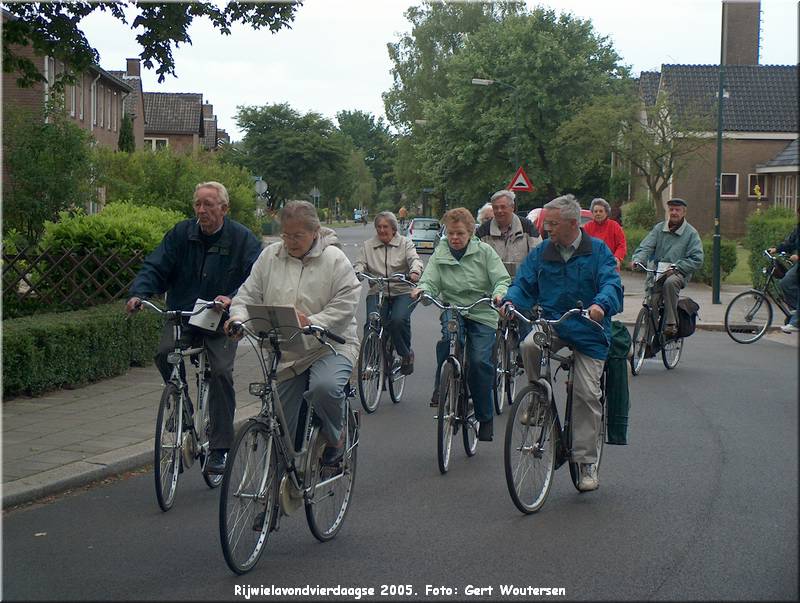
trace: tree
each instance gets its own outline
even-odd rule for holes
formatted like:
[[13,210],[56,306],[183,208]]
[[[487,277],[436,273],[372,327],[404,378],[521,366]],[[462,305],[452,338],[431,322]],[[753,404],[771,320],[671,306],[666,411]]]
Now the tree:
[[[393,188],[394,183],[394,176],[392,166],[396,155],[394,139],[380,116],[377,120],[371,114],[356,110],[357,111],[341,111],[336,114],[340,132],[350,139],[354,148],[359,150],[368,169],[375,183],[375,197],[380,196],[385,187]],[[371,199],[370,207],[376,199]]]
[[[659,210],[663,192],[668,188],[673,177],[681,171],[699,148],[708,144],[709,139],[701,133],[713,130],[713,115],[698,107],[685,107],[679,111],[671,101],[667,91],[660,91],[654,105],[648,107],[630,90],[625,94],[598,97],[562,126],[559,133],[560,148],[567,153],[580,150],[583,164],[602,158],[608,163],[612,154],[637,169],[647,188],[655,208]],[[575,165],[577,171],[581,169],[581,165]]]
[[[346,186],[347,172],[346,168],[350,155],[351,146],[348,139],[337,130],[331,121],[314,112],[301,115],[287,104],[277,104],[258,107],[250,106],[240,107],[237,116],[237,126],[246,133],[237,152],[229,155],[236,162],[247,167],[251,172],[264,178],[269,186],[271,200],[273,204],[297,197],[306,198],[309,190],[325,179],[334,190]],[[324,195],[340,194],[336,191],[325,190]]]
[[91,177],[92,167],[90,138],[87,132],[71,122],[60,113],[54,113],[46,123],[29,111],[18,109],[8,109],[4,115],[3,150],[3,162],[7,178],[3,192],[3,231],[15,229],[24,235],[30,244],[38,241],[43,231],[45,221],[57,221],[59,212],[72,208],[82,208],[91,195]]
[[[221,34],[229,35],[231,25],[240,22],[256,29],[267,28],[273,33],[289,25],[302,2],[296,1],[290,3],[276,2],[265,3],[229,2],[222,9],[210,1],[185,3],[154,3],[134,1],[92,3],[88,2],[20,3],[5,2],[0,5],[15,17],[3,23],[3,70],[8,73],[19,72],[18,85],[27,86],[45,79],[34,62],[14,52],[13,45],[30,46],[40,55],[53,57],[65,63],[76,73],[84,72],[93,64],[99,63],[99,56],[78,26],[82,19],[97,10],[109,12],[116,19],[127,24],[124,7],[128,6],[137,13],[131,24],[131,29],[137,29],[137,40],[143,49],[141,57],[146,68],[151,69],[155,66],[161,83],[167,74],[176,75],[172,49],[182,43],[191,44],[188,28],[196,17],[208,17]],[[68,73],[57,76],[55,86],[60,87],[73,76]]]
[[120,132],[118,142],[118,150],[125,152],[131,152],[135,151],[135,140],[132,119],[128,113],[124,113],[120,125]]

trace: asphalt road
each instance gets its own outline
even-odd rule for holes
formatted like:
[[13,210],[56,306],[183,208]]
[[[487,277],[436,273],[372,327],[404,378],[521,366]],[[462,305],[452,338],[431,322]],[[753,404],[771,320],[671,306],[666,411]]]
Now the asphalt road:
[[[469,587],[484,587],[484,598],[528,600],[536,596],[502,597],[501,586],[564,588],[562,599],[621,600],[727,599],[794,600],[798,599],[798,509],[797,350],[768,339],[753,346],[736,345],[723,333],[699,332],[689,340],[679,368],[668,372],[658,360],[647,362],[639,376],[631,378],[629,446],[606,447],[598,492],[577,494],[565,466],[557,472],[547,505],[536,515],[522,516],[508,497],[503,473],[502,437],[480,445],[476,457],[467,459],[457,439],[449,474],[441,476],[436,465],[434,411],[428,407],[433,371],[433,345],[438,333],[438,315],[431,307],[414,311],[414,341],[418,368],[398,406],[385,397],[376,413],[364,417],[354,500],[342,531],[331,543],[319,544],[309,532],[302,511],[283,519],[255,570],[243,577],[234,576],[224,563],[218,537],[218,491],[208,491],[195,467],[182,477],[174,510],[162,514],[155,501],[150,471],[3,515],[3,599],[139,600],[242,599],[237,587],[359,587],[376,589],[374,599],[471,599]],[[367,232],[360,228],[342,230],[343,242]],[[502,433],[506,415],[497,419],[496,433]],[[281,599],[254,593],[250,600]],[[354,596],[332,596],[328,599],[353,600]],[[294,600],[313,598],[301,592]]]

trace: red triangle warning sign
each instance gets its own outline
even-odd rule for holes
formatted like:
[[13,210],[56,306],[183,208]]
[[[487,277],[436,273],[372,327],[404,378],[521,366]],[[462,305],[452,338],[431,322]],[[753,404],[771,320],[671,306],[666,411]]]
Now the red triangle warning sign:
[[520,166],[508,187],[508,190],[515,191],[520,191],[531,192],[535,190],[532,183],[524,171]]

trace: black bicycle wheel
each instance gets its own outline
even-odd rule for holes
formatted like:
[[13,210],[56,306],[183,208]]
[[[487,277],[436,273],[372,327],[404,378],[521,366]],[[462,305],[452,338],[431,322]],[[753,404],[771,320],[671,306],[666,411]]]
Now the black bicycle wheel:
[[646,357],[650,334],[650,327],[649,310],[643,307],[638,314],[634,328],[632,340],[633,354],[630,361],[632,374],[637,375],[640,373],[643,363]]
[[388,382],[388,388],[391,399],[393,403],[398,403],[401,401],[406,379],[406,375],[401,372],[401,360],[396,351],[392,343],[391,338],[387,338],[386,342],[385,355],[387,367],[386,381]]
[[508,369],[506,391],[506,401],[509,406],[513,405],[516,395],[516,385],[518,376],[522,375],[523,369],[517,364],[517,360],[519,352],[519,346],[517,332],[516,330],[510,329],[506,341],[506,346],[508,362]]
[[173,383],[167,383],[163,390],[159,406],[155,435],[154,458],[154,477],[157,500],[162,511],[167,511],[174,505],[181,460],[181,442],[179,437],[182,432],[182,427],[180,419],[182,410],[182,399],[181,394]]
[[462,424],[462,438],[465,452],[469,458],[476,454],[478,441],[477,436],[478,422],[474,412],[474,408],[472,400],[465,401],[467,402],[462,401],[462,407],[464,410],[464,421]]
[[508,393],[507,388],[509,381],[509,355],[507,350],[506,341],[502,331],[498,330],[496,334],[495,341],[493,348],[492,363],[494,367],[493,390],[493,397],[496,414],[501,415],[504,409]]
[[[306,499],[305,506],[306,518],[312,534],[323,543],[334,538],[341,528],[350,504],[355,480],[357,463],[357,451],[359,435],[358,417],[348,404],[345,452],[338,466],[322,466],[320,462],[325,446],[318,446],[315,441],[310,442],[310,450],[317,450],[320,454],[314,454],[307,470],[307,486],[312,488],[312,494]],[[317,429],[313,439],[321,438]]]
[[382,391],[384,378],[384,368],[380,336],[373,330],[369,330],[361,345],[358,361],[358,383],[359,393],[362,405],[367,413],[374,413],[379,404]]
[[225,560],[231,570],[238,574],[245,573],[253,568],[263,552],[277,509],[278,484],[277,455],[272,435],[263,423],[251,419],[240,431],[233,447],[229,452],[220,495],[219,520],[220,539]]
[[516,397],[506,424],[504,451],[504,463],[507,488],[514,504],[522,512],[528,514],[537,512],[544,504],[552,484],[555,465],[555,418],[552,405],[541,385],[533,383],[523,388]]
[[772,322],[773,316],[772,306],[768,298],[758,290],[749,290],[739,294],[732,299],[725,312],[724,322],[726,331],[731,338],[738,343],[747,344],[757,341],[766,333]]
[[[205,450],[201,455],[201,459],[202,475],[205,482],[209,488],[213,489],[218,487],[222,484],[223,475],[219,474],[212,474],[207,471],[206,466],[208,459],[208,455]],[[209,405],[208,394],[204,392],[206,399],[201,404],[203,411],[203,421],[202,419],[203,430],[202,441],[208,444],[211,432],[211,425],[209,413]],[[207,393],[208,391],[208,382],[205,387]]]
[[440,374],[439,391],[439,401],[437,423],[437,455],[439,470],[443,474],[448,471],[451,456],[452,442],[455,429],[455,417],[460,387],[453,367],[450,362],[445,361],[442,366]]
[[679,338],[675,339],[669,339],[664,342],[661,351],[662,360],[665,367],[669,370],[673,369],[678,365],[682,352],[684,344],[684,338]]

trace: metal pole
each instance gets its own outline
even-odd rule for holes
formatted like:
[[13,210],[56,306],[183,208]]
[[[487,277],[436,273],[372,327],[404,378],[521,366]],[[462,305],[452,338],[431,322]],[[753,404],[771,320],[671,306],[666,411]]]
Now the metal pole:
[[516,88],[512,89],[512,95],[514,95],[515,115],[515,123],[514,127],[515,137],[514,164],[514,170],[516,170],[520,167],[519,158],[519,131],[521,127],[520,120],[520,105]]
[[721,282],[720,275],[721,240],[720,226],[721,206],[722,145],[723,127],[723,104],[725,69],[726,27],[727,2],[722,2],[721,49],[719,71],[717,137],[717,164],[715,184],[716,191],[715,214],[713,242],[712,273],[712,304],[721,304],[720,295]]

